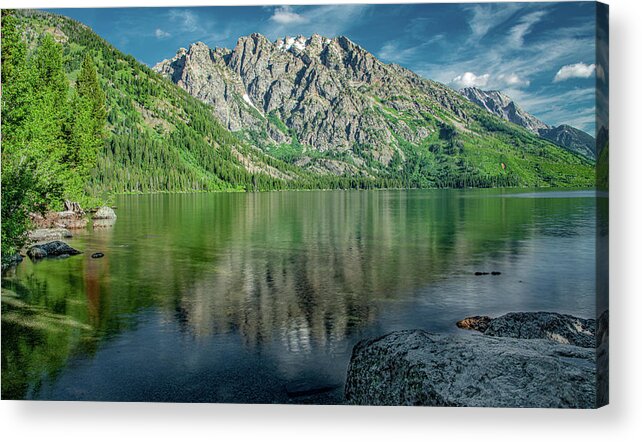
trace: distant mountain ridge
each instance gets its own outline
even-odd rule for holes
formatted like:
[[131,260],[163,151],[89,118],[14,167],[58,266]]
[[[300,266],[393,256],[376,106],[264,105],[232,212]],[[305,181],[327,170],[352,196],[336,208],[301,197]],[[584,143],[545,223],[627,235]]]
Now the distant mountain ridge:
[[475,87],[468,87],[460,90],[461,94],[477,105],[499,117],[523,127],[535,134],[573,152],[581,155],[592,160],[596,160],[596,142],[594,137],[587,133],[569,125],[563,124],[556,127],[547,124],[525,111],[507,95],[499,91],[485,91]]
[[178,50],[174,57],[158,63],[153,69],[200,100],[212,106],[214,115],[229,129],[268,154],[310,172],[320,174],[399,177],[404,187],[526,185],[543,185],[574,181],[569,177],[561,178],[559,165],[577,162],[540,138],[510,126],[448,87],[424,78],[398,65],[383,63],[372,54],[345,36],[330,38],[319,35],[287,37],[272,41],[257,33],[241,37],[233,49],[209,47],[201,41]]
[[485,91],[475,87],[469,87],[460,90],[460,93],[474,103],[492,113],[506,120],[521,126],[536,134],[543,130],[549,130],[551,127],[534,116],[524,111],[507,95],[497,90],[489,91]]

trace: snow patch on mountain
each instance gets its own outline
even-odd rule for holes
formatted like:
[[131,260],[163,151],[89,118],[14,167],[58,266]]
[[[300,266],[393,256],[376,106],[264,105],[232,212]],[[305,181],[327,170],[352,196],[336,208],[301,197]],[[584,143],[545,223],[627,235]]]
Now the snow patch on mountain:
[[254,105],[249,96],[247,93],[244,93],[242,97],[245,102],[250,106],[258,111],[259,109]]

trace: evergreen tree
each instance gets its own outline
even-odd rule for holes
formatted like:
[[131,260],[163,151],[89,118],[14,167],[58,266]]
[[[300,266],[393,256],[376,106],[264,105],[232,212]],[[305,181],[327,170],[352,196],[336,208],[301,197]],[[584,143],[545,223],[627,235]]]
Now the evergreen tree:
[[91,56],[87,53],[83,61],[80,72],[76,81],[76,90],[79,97],[87,100],[90,106],[93,123],[93,135],[97,143],[101,143],[105,135],[105,127],[107,115],[105,100],[105,94],[100,85],[95,65]]
[[37,162],[29,150],[24,129],[32,111],[32,90],[25,57],[26,48],[16,25],[17,21],[10,11],[2,10],[2,17],[2,145],[2,183],[1,204],[2,226],[2,256],[5,257],[16,252],[22,244],[29,222],[28,213],[42,207],[40,203],[48,191],[37,171]]
[[38,43],[33,54],[29,56],[12,11],[2,10],[2,215],[2,253],[4,257],[17,251],[24,242],[26,231],[29,227],[29,213],[61,208],[63,200],[69,198],[82,203],[89,201],[85,191],[91,169],[95,167],[98,148],[103,145],[106,117],[105,96],[100,87],[95,67],[90,59],[85,59],[79,77],[80,90],[71,92],[65,72],[62,47],[49,34],[45,34]]

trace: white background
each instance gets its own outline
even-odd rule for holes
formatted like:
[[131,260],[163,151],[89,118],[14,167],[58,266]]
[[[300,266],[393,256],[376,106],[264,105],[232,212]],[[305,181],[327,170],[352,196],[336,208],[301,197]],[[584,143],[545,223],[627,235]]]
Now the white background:
[[[611,405],[599,410],[526,410],[293,406],[220,405],[214,404],[139,404],[0,401],[0,434],[6,440],[74,441],[79,440],[103,441],[126,440],[150,441],[237,440],[250,439],[262,442],[292,440],[300,441],[365,440],[459,440],[492,441],[579,440],[584,439],[641,441],[642,437],[641,379],[642,375],[640,330],[642,265],[640,254],[641,223],[639,179],[642,175],[642,97],[640,93],[642,80],[642,0],[610,0],[610,80],[611,88],[610,139],[611,329],[610,333],[611,369]],[[128,0],[107,1],[58,0],[51,1],[3,0],[2,7],[36,7],[149,6],[294,3],[290,2],[191,0]]]

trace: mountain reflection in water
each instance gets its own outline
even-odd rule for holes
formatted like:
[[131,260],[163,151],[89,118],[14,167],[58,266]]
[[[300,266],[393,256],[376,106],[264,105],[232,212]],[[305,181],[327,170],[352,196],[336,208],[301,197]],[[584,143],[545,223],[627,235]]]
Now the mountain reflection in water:
[[[495,190],[415,190],[407,191],[355,191],[123,196],[118,199],[118,219],[114,227],[78,233],[69,243],[86,253],[64,260],[26,261],[3,280],[2,329],[2,398],[122,400],[333,403],[341,401],[341,387],[352,347],[358,339],[400,329],[421,328],[433,331],[458,333],[453,322],[471,314],[499,314],[516,310],[551,310],[592,318],[595,308],[595,201],[593,192],[546,192]],[[306,384],[312,391],[321,385],[337,386],[319,395],[305,396]],[[474,276],[477,271],[502,271],[499,276]],[[291,394],[293,382],[304,386],[301,395]],[[105,253],[104,259],[89,258],[96,250]]]

